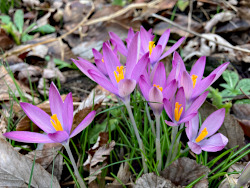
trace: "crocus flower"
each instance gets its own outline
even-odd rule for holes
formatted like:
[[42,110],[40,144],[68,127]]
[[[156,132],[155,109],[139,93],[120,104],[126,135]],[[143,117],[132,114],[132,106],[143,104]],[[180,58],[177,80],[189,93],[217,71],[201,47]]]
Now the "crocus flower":
[[169,99],[173,97],[175,93],[177,88],[176,81],[174,80],[167,85],[166,82],[166,74],[164,65],[161,61],[157,66],[153,76],[152,83],[150,80],[150,75],[147,71],[144,75],[140,76],[139,85],[142,93],[144,97],[149,103],[152,109],[155,114],[160,115],[163,109],[163,100],[164,98]]
[[[140,57],[147,53],[149,53],[150,63],[153,65],[169,55],[177,49],[181,44],[185,38],[183,37],[176,42],[167,52],[163,53],[164,50],[167,44],[170,34],[170,29],[167,29],[162,35],[159,40],[156,46],[154,40],[153,42],[154,36],[152,33],[152,30],[146,31],[141,25],[140,32],[141,43],[140,48]],[[127,48],[126,46],[123,42],[115,33],[111,32],[110,33],[111,43],[115,46],[117,46],[118,51],[125,56],[127,56],[128,50],[129,47],[131,43],[131,39],[134,35],[134,33],[132,29],[130,29],[128,33],[128,36],[126,40],[127,44]]]
[[204,102],[209,92],[205,92],[201,95],[195,100],[193,102],[188,108],[186,105],[186,100],[184,90],[182,86],[180,89],[178,89],[176,96],[169,100],[165,99],[163,101],[165,110],[171,120],[172,121],[169,121],[165,120],[165,123],[170,126],[177,126],[181,124],[182,123],[188,122],[191,119],[197,114],[198,110],[200,107]]
[[220,133],[215,134],[221,126],[224,120],[225,114],[225,109],[223,108],[218,110],[214,112],[209,116],[207,118],[204,122],[200,128],[199,127],[199,118],[198,114],[191,120],[187,123],[186,124],[186,133],[189,140],[188,144],[190,148],[194,153],[199,154],[200,154],[203,149],[203,151],[214,152],[222,150],[226,145],[227,145],[228,141],[227,137]]
[[179,81],[179,87],[183,87],[185,92],[186,100],[187,98],[188,106],[194,100],[202,93],[220,77],[223,72],[227,67],[229,63],[229,62],[223,64],[218,67],[213,71],[207,77],[203,79],[203,75],[205,67],[206,61],[206,57],[204,56],[200,57],[193,66],[190,72],[190,74],[187,72],[183,61],[179,54],[175,51],[172,63],[173,68],[170,74],[169,75],[167,82],[168,83],[175,79]]
[[117,56],[106,42],[103,45],[103,55],[104,61],[108,76],[106,76],[96,67],[91,63],[86,60],[79,58],[79,60],[71,60],[76,64],[80,70],[90,78],[106,89],[115,94],[119,97],[124,101],[129,101],[130,95],[135,88],[136,84],[146,67],[149,61],[147,53],[139,60],[139,46],[140,42],[139,33],[137,33],[133,38],[129,47],[128,52],[126,63],[126,67],[121,64]]
[[72,125],[73,121],[73,104],[72,95],[73,94],[69,93],[63,102],[56,86],[52,83],[50,87],[49,94],[50,107],[52,115],[52,117],[45,112],[39,108],[31,104],[21,102],[20,105],[28,117],[42,130],[47,134],[25,131],[14,131],[5,133],[4,136],[10,139],[22,142],[31,143],[60,143],[64,144],[68,142],[68,140],[78,134],[90,124],[94,118],[96,113],[95,111],[90,112],[78,126],[71,132]]

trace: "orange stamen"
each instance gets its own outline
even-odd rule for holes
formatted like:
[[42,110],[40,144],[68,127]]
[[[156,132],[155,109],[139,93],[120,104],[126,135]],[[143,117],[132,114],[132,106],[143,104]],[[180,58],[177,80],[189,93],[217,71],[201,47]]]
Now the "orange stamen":
[[150,41],[149,44],[149,54],[151,55],[152,52],[155,47],[154,41]]
[[195,141],[197,142],[197,143],[201,141],[205,138],[208,133],[207,128],[205,127],[200,134],[196,139]]
[[63,131],[62,125],[61,124],[59,120],[58,119],[56,114],[53,114],[51,117],[52,120],[50,120],[52,124],[56,131]]
[[180,107],[183,105],[178,103],[180,102],[176,102],[175,105],[174,113],[175,119],[177,122],[180,120],[181,115],[183,111],[183,107]]
[[158,85],[154,84],[153,86],[158,88],[162,93],[163,89],[163,88]]
[[195,87],[198,76],[196,75],[192,75],[191,78],[193,82],[193,89]]
[[124,80],[124,67],[122,66],[117,66],[116,71],[114,71],[115,78],[118,84],[123,78]]

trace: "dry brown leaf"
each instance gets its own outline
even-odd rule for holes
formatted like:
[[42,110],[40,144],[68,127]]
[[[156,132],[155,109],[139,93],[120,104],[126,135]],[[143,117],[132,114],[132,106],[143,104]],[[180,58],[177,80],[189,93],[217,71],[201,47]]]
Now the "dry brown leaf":
[[14,41],[10,39],[8,35],[6,33],[1,27],[0,30],[0,49],[4,50],[8,50],[9,49],[14,45]]
[[232,108],[232,109],[244,132],[244,134],[248,136],[249,138],[250,136],[250,104],[234,104]]
[[115,145],[115,141],[110,141],[112,142],[108,143],[108,133],[102,132],[101,132],[96,143],[93,147],[88,150],[88,157],[86,161],[85,161],[83,165],[88,169],[89,169],[90,175],[89,180],[89,184],[94,181],[101,172],[101,168],[105,166],[107,163],[107,156],[109,156],[111,151],[113,150]]
[[[8,100],[10,99],[9,92],[10,92],[16,96],[16,97],[20,97],[18,91],[14,82],[10,75],[8,73],[4,66],[0,66],[0,100],[5,101],[3,100]],[[27,87],[23,85],[16,80],[17,85],[21,88],[23,92],[27,94],[26,92],[30,92],[30,89]]]
[[[122,163],[119,168],[117,175],[117,178],[126,185],[129,181],[130,180],[131,172],[129,170],[130,167],[128,163]],[[121,188],[124,186],[122,185],[115,179],[111,184],[107,184],[106,187],[107,188]]]
[[169,166],[161,172],[160,173],[161,176],[169,180],[176,185],[186,186],[190,183],[203,175],[205,175],[205,177],[193,186],[196,188],[207,188],[208,186],[207,176],[209,171],[210,171],[208,167],[199,164],[198,165],[196,161],[186,157],[183,157],[176,160]]
[[[235,147],[235,146],[239,145],[239,147],[237,149],[243,148],[241,147],[245,146],[244,139],[244,133],[241,127],[238,122],[234,116],[227,114],[225,118],[224,122],[219,130],[219,132],[223,134],[227,137],[229,141],[226,147],[231,148]],[[215,111],[218,110],[217,108],[208,102],[205,102],[202,106],[199,111],[201,115],[202,120],[204,120],[209,115]]]
[[229,21],[231,20],[236,16],[233,12],[227,11],[224,12],[222,12],[214,15],[212,19],[207,22],[204,28],[206,32],[208,32],[216,25],[218,24],[216,23]]
[[158,176],[153,173],[144,174],[144,175],[138,179],[133,187],[136,188],[177,188],[182,186],[175,186],[171,181],[164,178],[160,176]]
[[[14,149],[10,144],[10,143],[5,140],[1,134],[0,136],[0,146],[1,144],[0,151],[0,187],[26,187],[29,183],[30,175],[33,164],[33,161],[25,156],[22,155],[16,151]],[[50,174],[40,165],[36,163],[34,165],[31,183],[32,188],[33,187],[48,187],[52,186],[54,188],[59,188],[60,186],[58,180],[54,177],[53,176],[53,180],[51,183],[52,178],[51,174]]]
[[[47,144],[42,144],[42,147],[41,149],[42,150],[38,149],[28,153],[26,156],[32,160],[33,160],[35,156],[35,162],[39,164],[50,173],[52,173],[53,164],[53,160],[54,160],[54,164],[53,175],[57,177],[58,181],[61,179],[61,176],[63,168],[63,156],[58,153],[58,151],[62,151],[62,145],[58,143],[45,143]],[[38,147],[39,148],[39,144]]]

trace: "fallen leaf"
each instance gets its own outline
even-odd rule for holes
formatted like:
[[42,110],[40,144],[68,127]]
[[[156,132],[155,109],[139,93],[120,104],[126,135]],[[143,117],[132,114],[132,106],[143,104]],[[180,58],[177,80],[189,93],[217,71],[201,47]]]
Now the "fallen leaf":
[[112,142],[108,143],[109,136],[108,138],[108,133],[104,132],[102,132],[101,134],[100,132],[98,139],[96,143],[93,147],[88,150],[88,157],[86,161],[85,161],[83,165],[88,169],[89,169],[90,175],[89,180],[89,184],[94,181],[101,172],[101,168],[105,166],[107,163],[107,156],[109,156],[111,151],[113,150],[115,145],[115,141],[110,141]]
[[48,47],[45,45],[40,45],[36,46],[33,48],[32,49],[27,55],[27,57],[33,56],[41,58],[45,58],[46,54],[47,56],[48,51]]
[[153,173],[148,173],[143,175],[138,179],[133,187],[136,188],[177,188],[182,186],[175,186],[171,181],[164,178],[160,176],[158,176]]
[[[33,160],[35,156],[35,162],[39,164],[50,173],[52,173],[52,167],[53,169],[53,175],[57,177],[58,181],[60,181],[62,173],[63,167],[63,156],[58,153],[58,151],[62,151],[62,145],[58,143],[45,143],[47,144],[42,144],[42,148],[40,150],[39,148],[39,144],[37,149],[31,152],[30,152],[26,155],[24,155],[32,160]],[[53,167],[53,163],[54,163],[54,167]]]
[[[245,146],[244,139],[244,133],[241,127],[235,117],[229,114],[226,114],[224,121],[224,122],[219,130],[219,132],[223,134],[227,137],[229,141],[226,147],[228,148],[232,148],[238,145],[240,146],[237,149],[237,150]],[[202,120],[204,120],[209,115],[215,111],[218,110],[217,108],[208,102],[205,102],[202,106],[199,111],[201,115]]]
[[[119,168],[117,175],[117,177],[122,183],[126,185],[129,181],[130,180],[131,172],[129,170],[130,167],[128,163],[122,163]],[[115,179],[111,184],[107,184],[106,187],[109,188],[122,188],[123,186]]]
[[222,22],[230,21],[231,20],[236,16],[233,12],[227,11],[223,12],[222,12],[214,15],[212,19],[207,22],[204,28],[206,32],[209,32],[213,27],[217,25],[217,23]]
[[244,132],[244,134],[248,136],[249,138],[250,136],[250,104],[234,104],[232,108],[232,109]]
[[8,50],[14,45],[14,41],[10,39],[8,35],[6,33],[1,27],[0,29],[0,49],[5,50],[3,51]]
[[173,184],[178,185],[185,186],[192,182],[203,175],[205,175],[205,177],[193,186],[196,188],[203,187],[208,187],[208,183],[207,179],[206,179],[209,172],[209,168],[203,165],[197,163],[196,161],[186,157],[182,157],[174,161],[171,165],[166,168],[161,172],[160,173],[161,176],[171,181]]
[[[4,66],[0,66],[0,100],[2,101],[11,99],[10,98],[10,94],[16,95],[14,96],[16,97],[20,97],[18,90],[12,78],[9,74],[7,70],[6,70]],[[30,89],[17,81],[16,79],[15,81],[19,89],[20,87],[24,95],[28,95],[27,92],[30,92]]]
[[[1,134],[0,137],[0,175],[1,173],[0,180],[0,187],[27,187],[29,183],[30,177],[31,172],[33,164],[33,161],[25,156],[22,155],[16,151],[14,149],[10,144],[10,143],[5,140]],[[49,187],[51,186],[55,188],[60,187],[58,180],[54,177],[52,182],[52,176],[40,165],[36,163],[35,163],[33,168],[33,172],[31,182],[31,186],[34,187]]]
[[216,28],[215,32],[218,33],[222,33],[220,34],[226,33],[230,33],[238,35],[239,34],[238,32],[242,33],[242,31],[248,31],[250,27],[250,23],[245,20],[242,20],[238,18],[234,18],[236,19],[232,19],[231,21],[224,24]]

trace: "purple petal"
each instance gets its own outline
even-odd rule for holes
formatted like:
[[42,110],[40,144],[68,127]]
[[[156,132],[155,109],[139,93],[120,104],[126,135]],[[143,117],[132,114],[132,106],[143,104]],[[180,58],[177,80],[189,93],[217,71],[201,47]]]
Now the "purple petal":
[[55,132],[55,130],[50,121],[50,116],[45,112],[39,108],[31,104],[27,103],[20,102],[20,105],[21,107],[29,118],[30,119],[41,129],[45,132],[48,133]]
[[162,46],[160,45],[159,45],[155,46],[155,47],[152,51],[151,55],[150,56],[150,63],[153,64],[157,63],[159,60],[162,53]]
[[200,81],[195,87],[193,91],[192,98],[191,96],[192,100],[196,98],[202,93],[210,86],[212,82],[215,77],[215,75],[211,75],[207,77]]
[[173,111],[172,108],[173,110],[171,102],[169,100],[165,99],[163,100],[164,108],[169,118],[173,121]]
[[202,150],[210,152],[216,152],[221,150],[226,146],[228,142],[228,138],[223,135],[224,134],[218,133],[214,135],[207,139],[202,140],[199,144],[201,146]]
[[99,71],[93,64],[86,60],[81,58],[77,58],[80,60],[71,59],[80,70],[87,76],[91,79],[93,80],[93,78],[89,75],[88,70],[92,69],[96,71]]
[[153,40],[152,38],[153,34],[152,36],[150,32],[149,34],[141,25],[140,30],[140,34],[141,44],[141,48],[143,55],[149,51],[149,42]]
[[159,62],[157,68],[156,68],[153,80],[153,84],[159,85],[161,87],[165,88],[166,86],[166,73],[164,65],[162,62]]
[[131,43],[132,39],[134,36],[135,35],[132,27],[131,26],[128,32],[127,38],[125,39],[127,43],[127,44],[128,49]]
[[178,124],[165,120],[165,123],[170,126],[178,126]]
[[149,93],[149,92],[151,88],[152,87],[148,84],[144,75],[142,75],[141,77],[140,75],[139,84],[140,88],[143,95],[146,100],[149,101],[149,95],[148,97]]
[[149,103],[154,112],[155,113],[159,115],[160,115],[163,109],[163,97],[162,93],[158,88],[153,86],[150,90],[149,93],[149,99],[150,103]]
[[132,40],[131,44],[128,50],[127,60],[126,62],[126,66],[125,77],[127,78],[131,78],[131,75],[133,70],[139,59],[140,45],[140,40],[139,33],[137,33]]
[[192,151],[193,152],[196,154],[200,154],[202,150],[200,146],[197,144],[193,142],[190,141],[187,143],[189,147]]
[[93,120],[96,114],[96,113],[95,111],[91,111],[83,120],[73,131],[70,135],[70,138],[74,137],[76,135],[86,128]]
[[132,72],[131,77],[132,79],[136,80],[137,83],[139,78],[139,77],[145,73],[146,69],[146,68],[149,63],[148,53],[146,53],[139,61],[135,66]]
[[196,116],[198,112],[196,112],[188,115],[184,115],[180,120],[178,123],[180,124],[183,123],[190,121],[192,118]]
[[190,76],[187,72],[188,71],[184,71],[181,78],[181,86],[183,87],[185,94],[186,100],[189,100],[191,98],[193,91],[193,82]]
[[109,32],[110,38],[111,38],[110,40],[113,45],[117,47],[118,50],[122,55],[127,56],[127,49],[123,42],[120,38],[119,36],[112,32]]
[[119,95],[121,98],[125,98],[129,96],[130,96],[130,95],[134,90],[136,86],[136,81],[131,79],[125,79],[121,80],[118,84],[118,91]]
[[201,80],[203,76],[204,71],[206,62],[206,58],[207,57],[203,56],[199,58],[193,66],[190,72],[190,76],[194,75],[198,76],[196,80],[196,84],[198,84]]
[[176,102],[180,102],[178,103],[183,105],[180,107],[183,107],[183,112],[181,116],[182,117],[185,111],[186,102],[185,95],[183,87],[181,87],[177,92],[175,100],[175,104]]
[[103,57],[103,56],[100,52],[93,48],[92,50],[94,57],[95,61],[97,59],[101,60]]
[[177,41],[170,49],[161,56],[159,60],[160,60],[166,57],[176,50],[181,44],[183,42],[185,38],[186,37],[183,37]]
[[163,90],[162,93],[163,93],[163,97],[167,99],[171,99],[175,94],[177,89],[177,84],[176,80],[171,81]]
[[157,44],[157,45],[161,45],[163,50],[167,44],[170,34],[170,29],[167,29],[162,35],[159,40]]
[[103,75],[93,70],[90,70],[88,71],[91,76],[91,78],[92,76],[95,82],[96,82],[104,88],[112,93],[116,94],[117,96],[118,94],[118,89]]
[[195,100],[187,110],[185,113],[187,115],[192,113],[197,112],[200,107],[204,102],[206,99],[209,92],[210,91],[207,91],[205,92]]
[[63,118],[63,130],[65,130],[69,135],[70,133],[73,122],[73,104],[72,93],[69,93],[65,99],[64,101],[63,108],[63,113],[64,111]]
[[107,71],[110,79],[112,83],[116,86],[117,86],[117,82],[115,78],[114,71],[116,71],[117,67],[117,66],[121,66],[119,61],[117,57],[112,50],[105,42],[103,45],[103,52],[104,60],[106,68]]
[[182,72],[187,70],[186,69],[186,68],[184,63],[181,57],[178,52],[174,52],[173,57],[173,62],[172,60],[173,66],[174,68],[174,65],[177,66],[179,65],[179,71],[178,69],[177,74],[183,75],[182,74]]
[[197,113],[190,121],[186,123],[186,134],[188,138],[190,141],[194,141],[196,139],[198,131],[199,125],[199,116]]
[[206,127],[207,129],[208,134],[207,134],[205,138],[206,138],[212,135],[216,132],[218,131],[222,124],[224,120],[225,114],[225,109],[223,108],[221,109],[220,109],[214,112],[209,116],[207,118],[203,123],[199,131],[198,135],[200,134],[202,130]]
[[69,134],[65,131],[57,131],[54,133],[49,133],[48,136],[50,139],[57,143],[61,143],[67,141],[69,138]]
[[106,63],[101,61],[103,60],[95,60],[95,63],[100,72],[104,73],[103,74],[108,76],[108,74],[105,64]]
[[58,118],[59,121],[62,122],[63,122],[63,103],[62,99],[58,90],[54,84],[53,81],[50,86],[49,94],[49,98],[51,113],[52,115],[56,114]]
[[20,142],[29,143],[53,143],[54,141],[50,139],[47,135],[39,133],[32,132],[26,131],[11,131],[13,132],[8,132],[4,134],[3,135],[7,138]]
[[174,80],[178,81],[180,80],[176,79],[176,68],[178,67],[173,67],[168,76],[167,79],[166,83],[167,85],[171,83],[170,82]]
[[227,67],[229,64],[229,62],[227,62],[223,64],[218,67],[213,71],[211,71],[213,72],[209,74],[211,75],[215,74],[216,75],[214,79],[211,84],[213,84],[221,75]]

